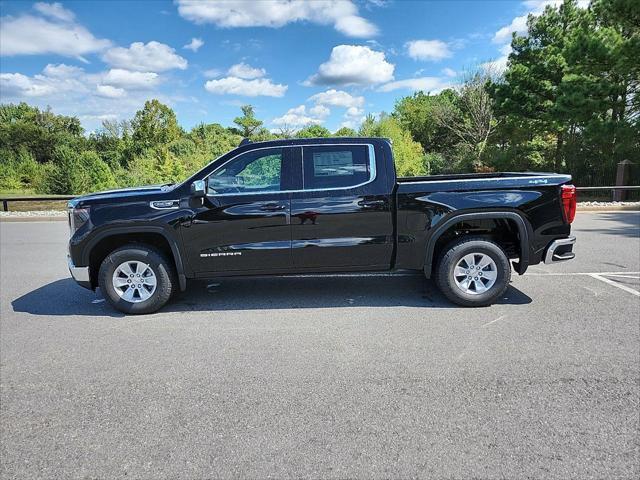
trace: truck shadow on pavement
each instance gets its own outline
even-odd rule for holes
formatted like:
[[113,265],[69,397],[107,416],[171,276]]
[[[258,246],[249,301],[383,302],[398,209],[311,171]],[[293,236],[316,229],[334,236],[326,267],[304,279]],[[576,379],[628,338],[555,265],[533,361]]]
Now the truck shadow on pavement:
[[[457,308],[441,295],[433,282],[420,275],[399,277],[379,276],[339,277],[297,277],[240,278],[212,280],[207,282],[190,282],[187,291],[179,294],[158,312],[221,311],[361,307],[396,307]],[[12,301],[13,311],[40,315],[66,316],[73,315],[102,316],[124,316],[104,301],[99,291],[95,293],[77,286],[72,279],[61,279],[38,288]],[[511,285],[497,304],[523,305],[531,303],[531,298]]]

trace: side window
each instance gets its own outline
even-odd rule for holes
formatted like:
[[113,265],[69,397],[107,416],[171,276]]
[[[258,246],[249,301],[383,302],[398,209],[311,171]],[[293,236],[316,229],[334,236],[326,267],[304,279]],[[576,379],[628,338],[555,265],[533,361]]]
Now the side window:
[[207,190],[209,194],[275,192],[281,190],[281,179],[283,152],[282,147],[248,152],[238,157],[208,177]]
[[303,184],[305,190],[314,189],[343,188],[362,184],[370,180],[372,175],[368,153],[368,147],[363,145],[342,145],[340,146],[312,146],[303,148]]

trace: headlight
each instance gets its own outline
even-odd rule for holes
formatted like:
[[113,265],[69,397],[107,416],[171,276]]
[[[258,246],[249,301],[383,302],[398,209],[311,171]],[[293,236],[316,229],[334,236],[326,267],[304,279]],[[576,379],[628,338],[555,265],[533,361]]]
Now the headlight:
[[69,224],[71,236],[89,220],[89,210],[88,206],[83,208],[68,208]]

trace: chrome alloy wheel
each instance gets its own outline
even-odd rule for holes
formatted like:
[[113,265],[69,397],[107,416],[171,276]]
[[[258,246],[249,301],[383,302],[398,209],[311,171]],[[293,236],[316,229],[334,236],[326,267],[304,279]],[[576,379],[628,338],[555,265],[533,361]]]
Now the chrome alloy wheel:
[[121,263],[115,270],[112,277],[112,284],[114,289],[120,297],[129,302],[134,303],[138,303],[146,300],[150,298],[156,290],[157,282],[156,276],[153,270],[149,265],[139,261],[134,260]]
[[481,294],[486,292],[495,284],[497,277],[497,267],[492,258],[485,254],[479,253],[473,253],[465,256],[458,262],[454,269],[453,275],[456,285],[464,292],[468,294]]

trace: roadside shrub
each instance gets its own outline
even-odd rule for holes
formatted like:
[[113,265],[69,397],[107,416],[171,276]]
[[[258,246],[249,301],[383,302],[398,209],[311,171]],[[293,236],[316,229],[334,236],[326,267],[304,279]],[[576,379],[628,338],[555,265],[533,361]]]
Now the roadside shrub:
[[56,148],[53,154],[53,161],[43,166],[41,178],[36,186],[36,190],[41,193],[75,195],[108,189],[116,185],[115,179],[109,166],[93,151],[86,151],[79,154],[69,147],[62,146]]
[[425,154],[425,162],[427,166],[427,169],[430,175],[434,175],[438,174],[443,173],[445,166],[447,162],[446,158],[440,153],[436,152],[429,152]]
[[41,172],[41,166],[27,149],[20,149],[17,154],[9,150],[2,149],[0,152],[0,189],[5,190],[32,190]]
[[112,188],[116,185],[115,179],[109,165],[101,159],[97,153],[92,151],[86,151],[81,154],[80,159],[81,168],[83,168],[89,177],[88,191],[97,191],[106,190]]

